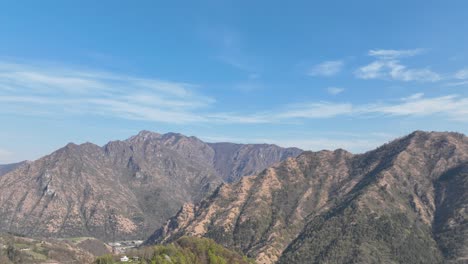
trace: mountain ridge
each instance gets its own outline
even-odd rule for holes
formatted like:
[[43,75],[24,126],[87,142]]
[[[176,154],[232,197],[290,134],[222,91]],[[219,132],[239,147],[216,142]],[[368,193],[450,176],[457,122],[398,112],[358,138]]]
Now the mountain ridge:
[[[200,200],[224,181],[217,171],[223,166],[240,168],[231,178],[239,177],[253,170],[260,170],[269,165],[278,161],[282,156],[275,155],[267,156],[259,163],[259,157],[246,153],[240,156],[248,171],[236,165],[230,165],[231,159],[227,159],[227,163],[214,165],[215,152],[210,145],[194,137],[189,137],[176,133],[160,134],[148,131],[143,131],[125,140],[112,141],[102,146],[87,142],[82,144],[70,143],[52,153],[32,162],[26,163],[0,177],[0,230],[29,235],[62,237],[67,236],[93,236],[105,240],[116,238],[142,238],[148,232],[164,222],[177,211],[184,202]],[[277,151],[286,152],[290,155],[298,154],[300,150],[291,150],[273,147]],[[260,145],[247,145],[260,150],[268,147]]]
[[[352,154],[343,150],[311,152],[304,152],[296,158],[289,158],[255,176],[245,177],[238,182],[229,185],[224,184],[210,197],[198,203],[184,205],[177,215],[172,218],[149,238],[146,243],[169,242],[183,235],[208,237],[225,246],[256,258],[258,263],[340,263],[344,262],[375,263],[389,262],[406,263],[441,263],[445,261],[463,261],[468,255],[468,218],[466,212],[468,208],[467,188],[468,138],[459,133],[416,131],[408,135],[394,140],[374,150],[361,154]],[[387,230],[392,236],[386,235]]]

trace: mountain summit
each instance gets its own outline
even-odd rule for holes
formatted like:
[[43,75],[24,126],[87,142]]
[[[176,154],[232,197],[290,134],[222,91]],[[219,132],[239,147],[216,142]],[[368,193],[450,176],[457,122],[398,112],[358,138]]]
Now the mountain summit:
[[254,174],[288,157],[300,155],[301,150],[293,148],[287,149],[272,145],[244,145],[228,143],[216,144],[206,143],[196,138],[174,133],[160,134],[147,131],[142,131],[137,135],[123,141],[113,141],[101,147],[91,143],[86,143],[79,145],[71,143],[49,155],[32,162],[23,164],[0,177],[0,230],[31,236],[52,236],[56,237],[91,236],[107,240],[118,238],[143,238],[149,231],[162,224],[186,202],[198,202],[224,181],[233,181],[247,174]]
[[437,263],[452,261],[461,263],[468,259],[468,138],[461,134],[417,131],[407,136],[396,140],[364,154],[354,155],[343,150],[312,152],[305,152],[296,158],[290,158],[254,176],[246,177],[233,184],[223,184],[208,198],[198,203],[184,205],[177,215],[172,218],[149,239],[147,243],[172,241],[183,235],[200,236],[211,238],[225,246],[256,258],[258,263]]

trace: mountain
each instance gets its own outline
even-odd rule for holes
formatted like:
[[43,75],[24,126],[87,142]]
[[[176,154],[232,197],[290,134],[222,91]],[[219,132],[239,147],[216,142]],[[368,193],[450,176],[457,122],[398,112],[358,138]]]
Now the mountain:
[[6,164],[0,165],[0,176],[1,176],[13,170],[27,162],[28,161],[25,161],[21,162],[9,164]]
[[296,157],[303,151],[297,148],[281,148],[275,145],[262,144],[258,145],[254,144],[213,143],[207,143],[214,151],[214,166],[217,174],[221,176],[225,182],[233,182],[239,180],[242,176],[253,175],[270,166],[289,157]]
[[[225,151],[216,144],[208,144],[194,137],[187,137],[177,133],[160,134],[147,131],[142,131],[137,135],[123,141],[112,141],[102,147],[89,143],[78,145],[71,143],[49,155],[32,162],[25,163],[0,177],[0,232],[7,231],[29,236],[73,237],[78,236],[92,236],[105,240],[142,238],[156,226],[160,226],[186,202],[197,202],[210,193],[225,179],[232,179],[261,170],[273,163],[292,155],[299,155],[300,149],[285,149],[270,145],[237,145]],[[260,153],[264,156],[255,156]]]
[[209,197],[198,203],[186,203],[177,214],[147,240],[147,244],[172,241],[183,235],[208,237],[225,246],[254,258],[260,263],[466,263],[468,257],[468,138],[461,134],[417,131],[407,136],[393,141],[367,153],[355,155],[343,150],[312,152],[305,152],[296,158],[290,158],[254,176],[245,177],[233,184],[223,184]]

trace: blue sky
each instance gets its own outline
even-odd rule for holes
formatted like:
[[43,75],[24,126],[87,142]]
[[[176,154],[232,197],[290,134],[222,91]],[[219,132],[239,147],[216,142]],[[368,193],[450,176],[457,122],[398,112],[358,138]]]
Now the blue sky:
[[38,158],[70,142],[82,143],[88,141],[103,145],[109,140],[124,139],[144,129],[165,133],[171,131],[196,136],[207,141],[228,141],[246,143],[271,143],[313,150],[343,148],[359,153],[415,130],[428,130],[468,132],[468,2],[462,1],[261,1],[0,1],[0,163]]

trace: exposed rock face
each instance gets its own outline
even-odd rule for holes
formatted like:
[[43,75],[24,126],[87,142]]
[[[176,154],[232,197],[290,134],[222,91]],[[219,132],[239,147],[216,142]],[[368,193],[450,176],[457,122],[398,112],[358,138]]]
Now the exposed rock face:
[[[0,177],[0,231],[8,231],[31,236],[52,236],[56,237],[91,236],[106,240],[132,238],[142,238],[177,212],[181,205],[186,202],[197,202],[215,189],[223,181],[216,168],[236,167],[235,174],[226,174],[225,178],[232,179],[247,172],[258,171],[269,165],[263,160],[279,161],[288,155],[278,155],[274,152],[275,157],[262,159],[251,157],[251,162],[245,153],[242,157],[246,169],[239,168],[234,165],[216,162],[216,155],[224,155],[221,151],[217,153],[211,146],[194,137],[188,137],[173,133],[163,135],[142,130],[138,135],[123,141],[113,141],[102,147],[89,143],[80,145],[70,144],[36,161],[24,164]],[[263,154],[262,148],[272,148],[267,145],[251,146]],[[231,162],[232,158],[226,158],[226,162]]]
[[468,257],[468,138],[463,135],[454,133],[427,133],[419,131],[364,154],[353,155],[343,150],[312,152],[306,152],[295,158],[291,158],[252,177],[245,177],[233,184],[224,184],[210,197],[198,203],[185,206],[149,239],[147,243],[171,241],[183,235],[202,236],[212,238],[223,245],[256,258],[259,263],[438,263],[450,261],[463,263]]

